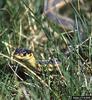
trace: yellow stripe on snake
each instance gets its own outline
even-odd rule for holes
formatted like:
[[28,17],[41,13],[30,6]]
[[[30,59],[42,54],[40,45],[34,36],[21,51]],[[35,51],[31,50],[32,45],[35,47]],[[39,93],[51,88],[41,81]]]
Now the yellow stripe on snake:
[[42,66],[46,65],[48,70],[49,71],[53,71],[53,67],[60,64],[60,63],[57,59],[43,60],[37,60],[39,61],[36,60],[33,52],[32,51],[32,50],[18,48],[14,51],[13,57],[14,55],[14,59],[15,58],[26,65],[27,65],[27,67],[34,71],[38,73],[41,73],[42,69]]

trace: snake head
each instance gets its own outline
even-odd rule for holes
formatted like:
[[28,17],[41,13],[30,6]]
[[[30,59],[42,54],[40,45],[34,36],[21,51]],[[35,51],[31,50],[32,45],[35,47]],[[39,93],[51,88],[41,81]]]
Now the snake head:
[[32,51],[33,50],[30,50],[26,49],[18,48],[14,51],[14,54],[13,54],[15,58],[22,61],[29,62],[30,64],[30,66],[31,64],[34,68],[36,64],[36,60]]
[[14,57],[21,60],[27,60],[32,58],[33,56],[33,52],[31,50],[18,48],[14,51]]

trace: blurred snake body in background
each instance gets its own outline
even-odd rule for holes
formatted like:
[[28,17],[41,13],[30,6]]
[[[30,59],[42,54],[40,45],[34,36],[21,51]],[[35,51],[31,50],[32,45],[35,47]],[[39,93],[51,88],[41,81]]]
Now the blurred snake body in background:
[[[65,15],[59,14],[59,9],[63,10],[60,8],[66,7],[64,6],[69,6],[69,2],[70,3],[74,2],[71,0],[45,0],[44,3],[44,13],[47,17],[47,18],[57,24],[63,29],[65,30],[63,31],[68,30],[72,30],[70,31],[75,32],[77,28],[76,23],[72,18],[67,15]],[[81,24],[79,26],[78,32],[79,30],[81,39],[85,38],[84,37],[83,30]],[[70,8],[66,10],[69,10],[70,9],[69,13],[70,11],[71,13],[71,8]]]
[[[67,3],[63,0],[45,0],[44,5],[44,12],[48,18],[48,19],[52,20],[56,23],[67,29],[73,30],[74,25],[74,21],[70,18],[65,16],[60,15],[57,11],[57,9],[59,9],[57,5],[59,4],[60,8],[62,3],[63,3],[62,7],[63,6]],[[71,2],[68,0],[67,0],[67,2]]]

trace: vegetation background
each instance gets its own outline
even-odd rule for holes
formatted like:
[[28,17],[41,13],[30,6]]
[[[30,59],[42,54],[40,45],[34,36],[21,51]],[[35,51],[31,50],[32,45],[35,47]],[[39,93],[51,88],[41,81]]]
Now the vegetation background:
[[[62,0],[58,3],[55,3],[54,6],[50,5],[53,2],[55,2],[55,0],[49,0],[49,6],[47,10],[43,8],[47,8],[44,4],[47,0],[4,0],[0,0],[0,100],[71,100],[72,96],[92,96],[92,1],[90,0],[71,0],[71,2],[68,0]],[[17,48],[23,48],[32,49],[37,60],[42,59],[47,59],[55,57],[56,58],[61,62],[61,65],[57,66],[58,67],[58,71],[57,73],[55,69],[52,74],[51,72],[47,71],[46,75],[43,74],[41,77],[38,76],[31,73],[26,81],[18,81],[16,77],[16,72],[10,70],[14,67],[19,67],[20,65],[15,63],[15,62],[12,58],[12,52]],[[58,20],[60,17],[60,21],[64,20],[63,24],[60,23],[56,21],[56,17]],[[51,7],[55,10],[50,11]],[[48,15],[53,13],[52,17]],[[49,66],[42,66],[45,67],[47,68]],[[57,5],[56,10],[55,8],[56,4]],[[44,69],[43,72],[44,73]]]

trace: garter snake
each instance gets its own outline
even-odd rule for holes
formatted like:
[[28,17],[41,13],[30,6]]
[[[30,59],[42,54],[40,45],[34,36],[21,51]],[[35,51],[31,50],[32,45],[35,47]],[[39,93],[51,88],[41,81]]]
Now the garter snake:
[[50,65],[49,69],[48,67],[49,71],[52,71],[53,70],[52,67],[53,66],[57,65],[55,64],[60,64],[60,63],[56,58],[47,60],[36,60],[36,59],[32,50],[25,49],[17,48],[14,52],[13,56],[18,60],[24,62],[22,63],[26,63],[30,69],[35,69],[36,71],[40,71],[41,73],[41,65],[48,65],[49,66]]

